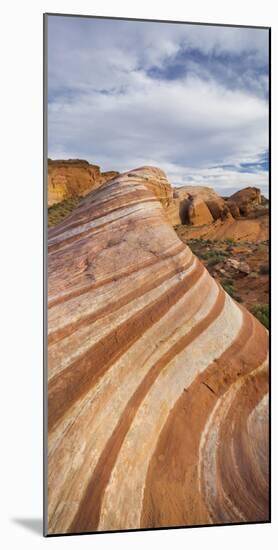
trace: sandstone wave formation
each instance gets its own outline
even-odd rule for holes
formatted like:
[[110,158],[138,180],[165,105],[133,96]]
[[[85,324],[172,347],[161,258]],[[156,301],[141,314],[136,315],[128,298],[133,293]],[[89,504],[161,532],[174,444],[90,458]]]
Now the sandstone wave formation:
[[173,189],[160,169],[144,167],[120,175],[85,197],[75,211],[63,223],[49,230],[48,283],[49,308],[48,313],[48,534],[54,534],[211,524],[269,521],[268,487],[268,332],[247,310],[231,299],[210,275],[188,247],[178,239],[167,215],[167,210],[173,198]]

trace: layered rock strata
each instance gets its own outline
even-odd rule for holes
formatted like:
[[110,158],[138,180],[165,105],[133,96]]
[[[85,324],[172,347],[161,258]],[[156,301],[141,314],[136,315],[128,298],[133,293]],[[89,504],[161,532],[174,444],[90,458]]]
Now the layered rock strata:
[[48,277],[48,532],[53,534],[254,521],[268,521],[268,372],[267,368],[268,332],[254,317],[226,294],[187,247],[177,237],[166,214],[172,195],[172,189],[163,172],[156,168],[145,167],[120,175],[84,198],[76,210],[63,223],[49,230]]

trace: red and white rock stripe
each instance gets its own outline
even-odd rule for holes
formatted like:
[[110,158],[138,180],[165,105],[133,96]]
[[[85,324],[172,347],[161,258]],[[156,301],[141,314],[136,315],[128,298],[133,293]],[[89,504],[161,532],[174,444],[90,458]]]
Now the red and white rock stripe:
[[268,378],[266,363],[268,343],[267,331],[243,308],[234,302],[212,278],[190,250],[179,241],[167,218],[166,212],[172,189],[163,172],[155,168],[144,167],[119,176],[86,197],[70,217],[49,231],[48,284],[49,305],[48,320],[49,344],[48,425],[48,533],[78,532],[226,522],[268,520],[267,384]]

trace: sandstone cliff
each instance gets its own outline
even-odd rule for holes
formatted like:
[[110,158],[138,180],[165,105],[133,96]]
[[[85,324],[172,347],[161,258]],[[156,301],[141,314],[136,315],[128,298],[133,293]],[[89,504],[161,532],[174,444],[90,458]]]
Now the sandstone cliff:
[[87,196],[64,222],[49,230],[48,281],[49,384],[48,389],[48,533],[97,531],[214,523],[261,521],[268,519],[268,400],[268,332],[248,311],[231,299],[209,274],[187,246],[178,239],[166,215],[173,193],[164,173],[156,168],[145,167],[120,175]]
[[74,197],[84,196],[118,174],[118,172],[107,172],[101,173],[99,166],[91,164],[84,160],[75,159],[63,160],[54,160],[48,159],[48,206],[58,203],[66,199],[76,198]]

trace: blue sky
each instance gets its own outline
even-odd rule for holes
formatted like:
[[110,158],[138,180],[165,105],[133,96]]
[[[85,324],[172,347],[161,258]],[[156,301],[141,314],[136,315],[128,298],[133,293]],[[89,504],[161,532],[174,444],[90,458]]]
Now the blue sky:
[[268,30],[161,23],[48,16],[48,157],[53,158],[82,158],[101,166],[102,170],[116,170],[123,171],[148,164],[158,166],[165,170],[170,181],[176,185],[209,185],[225,196],[249,184],[259,187],[268,195]]

